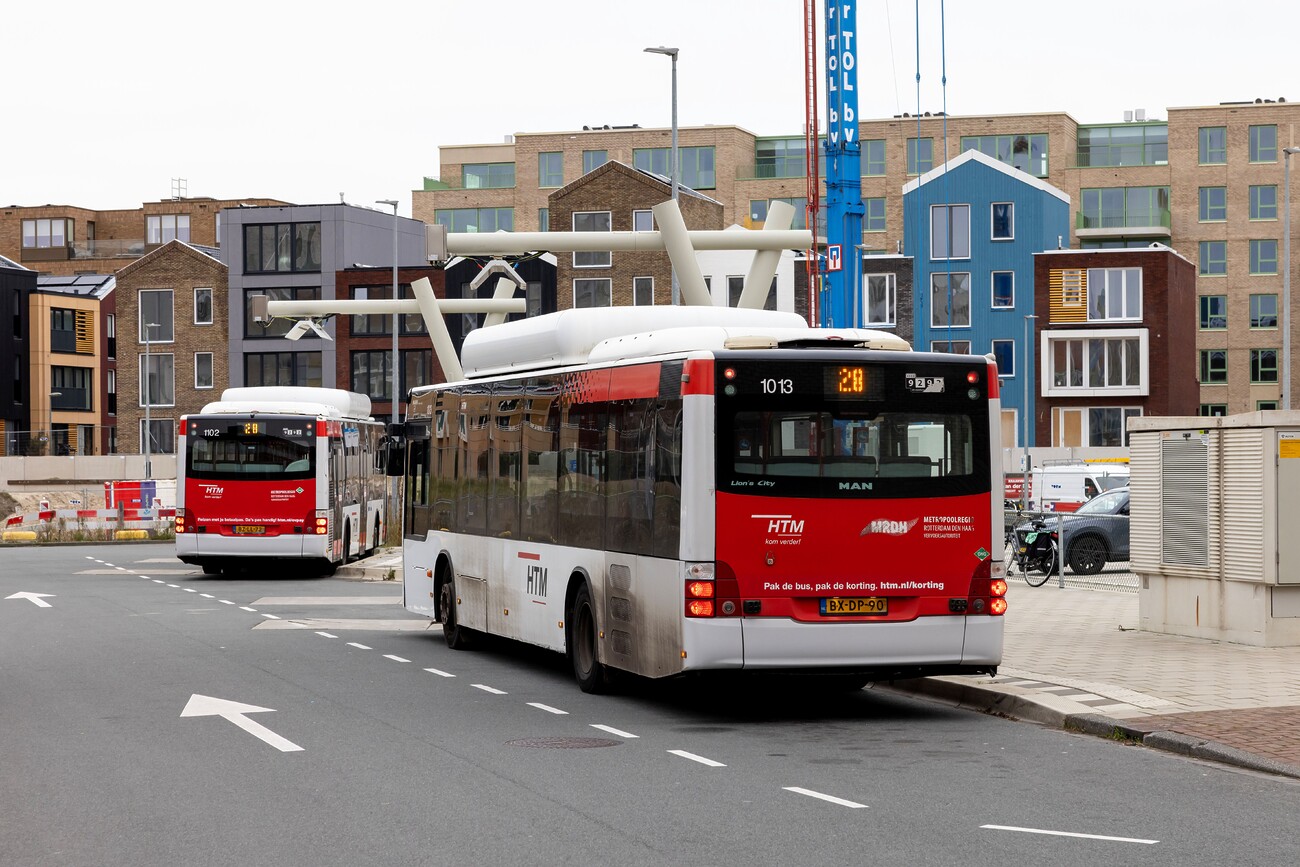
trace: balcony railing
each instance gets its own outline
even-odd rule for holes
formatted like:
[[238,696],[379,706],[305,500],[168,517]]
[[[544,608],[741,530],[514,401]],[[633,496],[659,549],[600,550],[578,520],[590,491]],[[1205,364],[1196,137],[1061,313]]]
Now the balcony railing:
[[72,258],[77,259],[106,258],[137,258],[145,254],[148,248],[144,239],[108,239],[77,242],[71,245]]
[[1118,230],[1135,229],[1163,229],[1167,235],[1171,225],[1171,211],[1167,209],[1159,209],[1154,212],[1127,213],[1123,211],[1111,210],[1104,210],[1100,212],[1076,212],[1076,230]]
[[1164,143],[1081,146],[1073,156],[1071,168],[1146,166],[1162,166],[1168,164],[1168,145]]
[[472,190],[477,191],[512,190],[516,188],[516,182],[508,185],[492,186],[480,184],[467,186],[460,180],[451,182],[425,176],[423,184],[423,191],[451,191]]

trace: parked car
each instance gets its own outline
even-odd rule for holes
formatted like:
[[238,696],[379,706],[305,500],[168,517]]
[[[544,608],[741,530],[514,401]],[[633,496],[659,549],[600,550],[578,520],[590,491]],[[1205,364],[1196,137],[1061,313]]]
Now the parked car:
[[[1055,538],[1058,519],[1064,534],[1064,560],[1075,574],[1092,575],[1101,571],[1108,562],[1128,560],[1130,555],[1129,487],[1121,487],[1099,494],[1073,512],[1060,517],[1048,516],[1044,518],[1047,527]],[[1028,523],[1019,526],[1029,528]]]

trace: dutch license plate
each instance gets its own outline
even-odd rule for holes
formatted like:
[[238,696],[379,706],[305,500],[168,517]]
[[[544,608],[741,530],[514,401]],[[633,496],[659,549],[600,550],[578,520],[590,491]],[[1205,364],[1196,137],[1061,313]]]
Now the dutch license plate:
[[820,599],[820,613],[825,616],[866,615],[887,615],[888,599],[884,597],[833,597]]
[[236,535],[260,535],[265,534],[265,527],[260,525],[234,525],[234,531]]

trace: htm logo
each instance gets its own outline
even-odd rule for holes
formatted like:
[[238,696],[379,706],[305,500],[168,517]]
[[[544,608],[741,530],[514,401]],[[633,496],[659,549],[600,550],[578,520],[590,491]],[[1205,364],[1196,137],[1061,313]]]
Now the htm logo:
[[223,486],[211,485],[203,485],[202,487],[205,495],[211,497],[219,497],[223,495],[224,491]]
[[766,532],[770,534],[793,536],[803,534],[805,521],[801,519],[795,520],[792,515],[752,515],[753,518],[768,521]]
[[527,567],[526,578],[527,592],[531,595],[542,597],[547,596],[547,569],[540,565],[531,564]]

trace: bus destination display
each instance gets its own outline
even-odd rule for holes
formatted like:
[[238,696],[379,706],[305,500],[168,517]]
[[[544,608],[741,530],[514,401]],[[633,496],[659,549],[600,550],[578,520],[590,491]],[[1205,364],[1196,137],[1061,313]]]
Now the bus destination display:
[[217,417],[190,417],[189,422],[189,436],[210,439],[237,439],[245,437],[275,437],[301,443],[311,443],[314,439],[314,420],[265,418],[253,419],[225,419]]
[[882,400],[884,396],[884,371],[879,365],[837,364],[782,366],[742,364],[722,367],[722,394],[729,396],[740,394],[767,396],[814,396],[831,400]]

